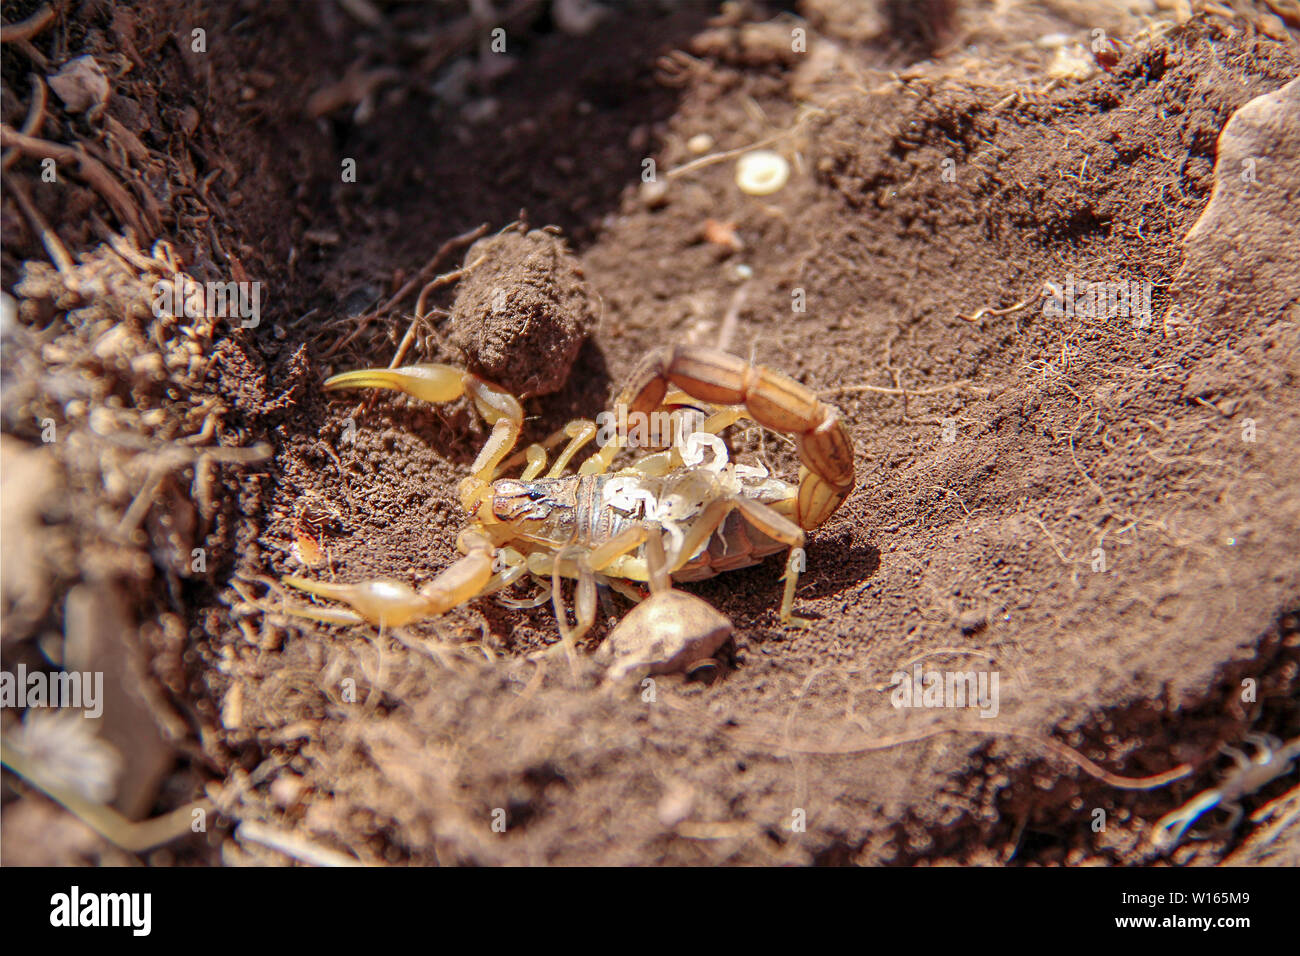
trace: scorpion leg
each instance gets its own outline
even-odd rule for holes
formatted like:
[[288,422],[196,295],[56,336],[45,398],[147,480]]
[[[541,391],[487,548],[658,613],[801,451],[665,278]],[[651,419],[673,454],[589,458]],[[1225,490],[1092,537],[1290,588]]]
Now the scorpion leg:
[[804,532],[800,527],[773,507],[743,496],[736,496],[711,503],[689,527],[678,550],[669,556],[669,571],[675,571],[694,557],[723,523],[732,511],[740,511],[750,523],[765,535],[790,547],[784,576],[785,586],[779,613],[782,623],[806,625],[812,621],[793,615],[794,597],[799,573],[804,569]]
[[1273,735],[1264,733],[1251,733],[1244,736],[1243,740],[1253,745],[1257,751],[1253,762],[1260,763],[1267,763],[1274,753],[1280,750],[1283,745],[1281,739]]
[[325,582],[290,576],[284,579],[285,583],[314,595],[347,604],[364,620],[381,627],[399,627],[411,622],[437,616],[484,593],[493,577],[494,548],[483,534],[466,530],[458,540],[458,546],[464,555],[417,591],[404,582],[387,579],[374,579],[352,584]]
[[522,554],[512,547],[505,546],[497,549],[494,558],[494,569],[498,568],[483,588],[481,594],[489,594],[508,587],[529,573],[526,560]]
[[1244,810],[1240,803],[1234,802],[1221,802],[1220,807],[1229,812],[1229,818],[1220,829],[1225,833],[1229,833],[1235,829],[1244,814]]
[[[576,545],[570,545],[553,554],[535,552],[528,557],[529,570],[538,576],[551,575],[552,599],[557,622],[566,651],[570,653],[595,622],[596,600],[596,574],[610,567],[645,542],[650,532],[646,525],[638,524],[627,528],[597,548],[587,551]],[[577,589],[574,602],[576,621],[573,627],[569,626],[561,583],[561,576],[577,577]]]
[[576,419],[569,422],[563,432],[568,435],[570,440],[564,449],[556,458],[546,476],[548,478],[555,478],[560,477],[569,463],[579,450],[596,436],[598,430],[594,422],[582,419]]
[[[715,349],[691,346],[656,348],[636,370],[616,402],[626,407],[629,419],[633,412],[648,414],[663,404],[670,386],[676,386],[694,399],[722,406],[743,406],[747,415],[765,428],[794,435],[802,464],[794,517],[801,528],[811,529],[820,525],[837,509],[854,485],[853,446],[839,414],[797,381],[781,373]],[[600,454],[611,460],[617,449],[605,448]]]
[[647,597],[626,581],[616,577],[610,577],[607,581],[609,587],[634,605],[640,604]]
[[[547,460],[545,445],[534,443],[527,447],[525,454],[528,463],[519,476],[520,481],[531,481],[537,477],[546,466]],[[500,470],[507,470],[511,462],[506,462]]]
[[[525,451],[517,453],[498,466],[495,478],[527,459],[528,464],[519,477],[519,481],[532,481],[546,468],[548,451],[567,438],[569,442],[560,455],[563,464],[548,477],[557,477],[572,458],[598,432],[595,423],[585,419],[574,419],[541,441],[529,445]],[[590,429],[590,435],[585,435],[586,429]]]
[[431,363],[394,369],[375,368],[352,371],[333,376],[323,383],[326,390],[360,387],[379,388],[398,391],[432,403],[446,403],[467,394],[486,423],[492,426],[492,433],[471,467],[472,475],[462,481],[459,490],[462,504],[468,512],[474,510],[490,490],[490,485],[501,462],[517,442],[523,423],[523,410],[518,400],[508,392],[468,372],[453,366]]
[[1224,743],[1219,746],[1219,752],[1231,758],[1239,771],[1247,771],[1251,769],[1252,765],[1252,759],[1242,750]]

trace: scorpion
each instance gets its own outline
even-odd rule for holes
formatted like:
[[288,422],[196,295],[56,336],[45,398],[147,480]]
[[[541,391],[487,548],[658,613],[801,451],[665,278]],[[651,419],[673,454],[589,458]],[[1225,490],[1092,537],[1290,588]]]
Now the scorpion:
[[[312,595],[346,604],[350,610],[317,608],[306,615],[329,621],[395,627],[438,616],[459,605],[503,589],[530,574],[549,589],[562,640],[570,650],[595,622],[597,585],[605,584],[637,602],[643,595],[629,583],[650,583],[651,601],[674,608],[681,600],[664,598],[668,581],[691,581],[751,565],[787,549],[780,621],[797,625],[809,623],[793,613],[795,586],[805,562],[805,533],[825,523],[855,486],[854,449],[840,413],[791,377],[720,350],[694,346],[666,346],[651,351],[626,382],[614,404],[623,409],[612,437],[582,462],[576,474],[564,474],[574,456],[599,433],[593,420],[577,419],[523,452],[524,467],[517,478],[501,477],[521,456],[506,459],[520,438],[524,416],[520,401],[501,387],[454,365],[430,364],[348,371],[325,380],[326,391],[363,387],[394,390],[431,403],[446,403],[466,395],[492,431],[457,491],[469,520],[455,542],[462,556],[417,590],[400,580],[376,579],[346,585],[287,576],[285,583]],[[718,432],[746,417],[765,428],[794,436],[800,464],[797,486],[769,476],[765,468],[731,463]],[[679,416],[684,408],[708,412],[702,424],[686,438],[679,427],[670,449],[649,454],[613,472],[614,457],[630,443],[627,423],[655,413]],[[562,579],[576,580],[574,624],[570,626],[561,587]],[[567,438],[567,443],[547,469],[548,452]],[[709,624],[710,634],[729,630]]]
[[1285,775],[1300,756],[1300,736],[1283,743],[1280,739],[1268,735],[1252,734],[1244,739],[1255,746],[1256,752],[1253,758],[1234,748],[1223,748],[1237,763],[1231,774],[1217,787],[1203,791],[1186,803],[1157,821],[1151,837],[1153,846],[1160,851],[1170,851],[1182,838],[1186,832],[1202,815],[1219,806],[1230,811],[1230,818],[1224,827],[1225,832],[1234,829],[1244,812],[1238,800],[1256,792],[1272,781]]

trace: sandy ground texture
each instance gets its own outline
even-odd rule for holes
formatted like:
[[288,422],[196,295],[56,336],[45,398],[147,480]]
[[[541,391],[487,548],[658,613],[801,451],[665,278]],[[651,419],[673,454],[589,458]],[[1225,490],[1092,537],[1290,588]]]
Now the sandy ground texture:
[[[1289,0],[1073,2],[643,2],[599,8],[563,0],[452,4],[18,0],[6,4],[3,52],[3,653],[6,672],[105,674],[102,717],[6,705],[3,862],[530,864],[1187,864],[1300,862],[1300,811],[1294,770],[1245,789],[1241,822],[1213,809],[1173,849],[1153,844],[1157,820],[1235,774],[1231,755],[1251,735],[1300,736],[1300,231],[1300,9]],[[603,592],[596,625],[568,664],[550,604],[510,608],[490,596],[401,629],[321,623],[286,612],[312,600],[279,584],[288,574],[347,583],[381,576],[420,586],[452,562],[465,517],[456,490],[490,431],[465,400],[434,406],[391,393],[324,392],[326,376],[362,366],[437,361],[494,370],[523,393],[528,441],[601,410],[649,349],[666,344],[716,346],[785,372],[842,413],[857,455],[854,492],[810,538],[794,607],[810,627],[781,624],[782,558],[684,587],[728,616],[735,632],[710,665],[623,692],[604,688],[597,650],[630,601]],[[902,690],[932,673],[998,681],[986,706],[900,706]],[[727,432],[735,458],[792,477],[798,462],[788,438],[741,425]],[[202,292],[193,315],[158,293],[187,283],[260,283],[256,310]],[[737,159],[757,147],[784,158],[789,179],[762,195],[738,188]],[[516,604],[539,593],[531,581],[511,589]]]

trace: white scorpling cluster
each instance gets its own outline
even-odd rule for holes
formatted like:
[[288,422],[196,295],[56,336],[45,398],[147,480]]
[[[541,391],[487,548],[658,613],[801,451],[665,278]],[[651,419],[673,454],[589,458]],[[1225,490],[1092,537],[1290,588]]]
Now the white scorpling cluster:
[[695,556],[681,554],[690,520],[700,515],[712,502],[742,495],[764,502],[783,497],[789,492],[785,483],[771,477],[766,467],[732,463],[724,441],[715,434],[696,431],[674,442],[684,466],[663,476],[629,473],[614,476],[604,484],[603,505],[627,515],[639,515],[645,520],[656,522],[663,528],[665,553],[670,568]]

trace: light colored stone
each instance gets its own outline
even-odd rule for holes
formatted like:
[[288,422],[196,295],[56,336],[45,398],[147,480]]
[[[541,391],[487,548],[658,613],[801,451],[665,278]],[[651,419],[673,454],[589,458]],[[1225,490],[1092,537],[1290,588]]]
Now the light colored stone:
[[702,599],[683,591],[670,590],[651,596],[629,612],[609,636],[601,650],[602,656],[612,660],[606,677],[616,683],[646,675],[666,673],[683,670],[696,662],[710,657],[724,644],[733,631],[730,620]]
[[1266,324],[1280,317],[1300,299],[1300,78],[1276,91],[1249,101],[1232,115],[1219,136],[1214,187],[1209,203],[1184,240],[1184,261],[1172,287],[1173,309],[1190,324]]

